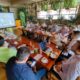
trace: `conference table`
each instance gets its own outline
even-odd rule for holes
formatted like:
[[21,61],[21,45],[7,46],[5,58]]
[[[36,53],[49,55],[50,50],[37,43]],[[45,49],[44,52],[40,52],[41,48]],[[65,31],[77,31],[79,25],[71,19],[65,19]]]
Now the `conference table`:
[[[61,54],[59,53],[58,52],[58,57],[53,59],[46,55],[45,53],[39,54],[33,53],[35,54],[31,54],[30,57],[31,58],[36,60],[37,61],[37,65],[42,67],[49,71],[55,63],[55,62],[59,56]],[[47,62],[42,60],[45,59],[43,58],[47,59]]]
[[[62,52],[58,49],[56,47],[53,43],[52,45],[51,43],[50,48],[51,46],[55,53],[56,51],[58,54],[57,58],[55,59],[53,59],[48,56],[43,52],[41,54],[40,52],[34,53],[36,52],[32,53],[31,52],[30,58],[35,59],[36,60],[38,65],[44,68],[49,71],[55,63],[55,62],[60,55],[61,53]],[[21,37],[21,40],[20,41],[9,39],[11,40],[6,40],[10,45],[11,46],[16,47],[16,49],[20,47],[20,46],[25,44],[27,46],[31,49],[29,50],[32,50],[36,48],[39,49],[39,44],[36,42],[25,37]],[[42,62],[42,59],[45,58],[47,59],[47,63]],[[35,47],[32,46],[33,44],[34,46]]]

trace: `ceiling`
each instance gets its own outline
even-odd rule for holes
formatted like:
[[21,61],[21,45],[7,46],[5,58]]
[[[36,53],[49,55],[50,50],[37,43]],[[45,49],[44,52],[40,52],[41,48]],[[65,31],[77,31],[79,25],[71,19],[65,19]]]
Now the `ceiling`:
[[13,4],[28,4],[40,1],[45,1],[43,0],[11,0],[9,1]]
[[[20,6],[24,6],[28,4],[35,3],[35,2],[41,2],[41,1],[50,1],[50,0],[0,0],[0,5],[2,3],[4,4],[4,3],[9,5],[10,4],[10,6],[14,6],[14,5],[20,5]],[[61,0],[51,0],[51,1],[61,1]],[[80,3],[80,0],[78,0],[78,3]],[[63,0],[62,0],[63,1]]]

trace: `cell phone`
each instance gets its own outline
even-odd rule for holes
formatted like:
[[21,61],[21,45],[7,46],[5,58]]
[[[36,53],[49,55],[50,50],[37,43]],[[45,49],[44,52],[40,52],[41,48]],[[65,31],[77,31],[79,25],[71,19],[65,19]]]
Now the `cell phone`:
[[31,59],[27,60],[31,62],[31,64],[28,63],[28,64],[30,67],[34,67],[36,65],[36,61],[33,59]]
[[36,63],[36,61],[33,61],[31,65],[31,67],[34,67]]

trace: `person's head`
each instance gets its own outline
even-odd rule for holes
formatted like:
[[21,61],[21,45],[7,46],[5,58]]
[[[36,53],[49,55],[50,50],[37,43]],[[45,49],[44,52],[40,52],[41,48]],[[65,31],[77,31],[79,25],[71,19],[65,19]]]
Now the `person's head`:
[[4,39],[1,35],[0,37],[0,47],[3,46],[4,42]]
[[27,23],[30,23],[30,20],[27,20]]
[[30,53],[30,51],[28,47],[26,46],[22,46],[24,47],[20,47],[17,51],[17,57],[18,61],[27,61],[29,57]]
[[43,36],[42,38],[42,42],[43,41],[47,40],[47,36]]

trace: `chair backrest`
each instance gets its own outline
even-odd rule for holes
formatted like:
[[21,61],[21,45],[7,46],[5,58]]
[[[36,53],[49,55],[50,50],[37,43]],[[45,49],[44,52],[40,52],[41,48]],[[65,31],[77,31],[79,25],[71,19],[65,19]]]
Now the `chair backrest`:
[[76,80],[80,80],[80,76],[78,76]]
[[50,72],[48,72],[48,80],[58,80],[58,79],[55,75]]
[[5,63],[1,63],[0,61],[0,80],[7,80],[6,70],[6,66]]
[[62,80],[60,76],[59,77],[58,73],[54,72],[56,71],[50,70],[47,74],[48,80]]

